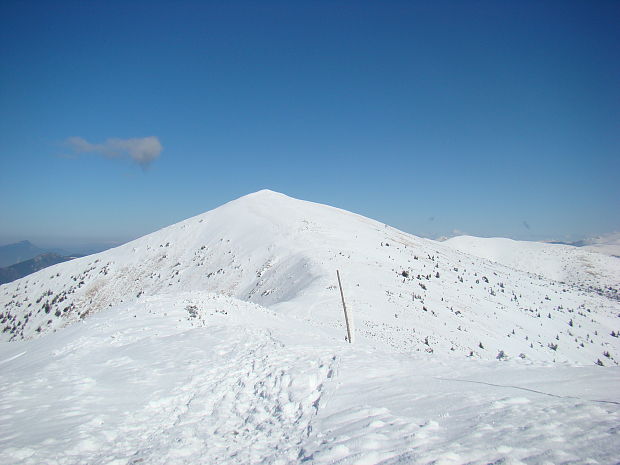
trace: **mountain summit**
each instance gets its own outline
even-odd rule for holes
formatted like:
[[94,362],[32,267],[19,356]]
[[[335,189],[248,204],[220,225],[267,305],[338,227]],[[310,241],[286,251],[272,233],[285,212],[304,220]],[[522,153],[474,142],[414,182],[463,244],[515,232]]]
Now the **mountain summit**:
[[[354,315],[357,337],[364,343],[393,347],[398,351],[438,353],[493,359],[499,356],[552,362],[557,361],[592,364],[601,358],[606,346],[614,350],[607,363],[615,364],[619,339],[609,335],[617,329],[619,269],[589,269],[592,283],[565,283],[537,274],[537,270],[517,269],[455,250],[449,245],[413,236],[368,218],[333,207],[300,200],[265,189],[227,203],[215,209],[104,252],[51,267],[0,288],[4,339],[30,338],[88,317],[103,309],[157,295],[207,291],[227,295],[322,327],[343,328],[336,270],[342,273],[345,297]],[[616,276],[615,282],[599,283],[595,275]],[[547,246],[547,260],[555,260],[553,246]],[[614,267],[613,257],[600,266]]]
[[[0,314],[4,341],[0,343],[0,465],[66,464],[336,464],[481,464],[616,463],[620,406],[618,362],[619,340],[616,260],[574,260],[553,246],[546,247],[542,262],[526,244],[501,241],[494,261],[462,252],[447,244],[420,238],[344,210],[295,199],[270,191],[259,191],[111,250],[48,268],[0,287]],[[355,343],[346,342],[336,270],[341,274],[346,303],[354,321]],[[556,260],[582,271],[583,280],[560,282],[548,274]]]

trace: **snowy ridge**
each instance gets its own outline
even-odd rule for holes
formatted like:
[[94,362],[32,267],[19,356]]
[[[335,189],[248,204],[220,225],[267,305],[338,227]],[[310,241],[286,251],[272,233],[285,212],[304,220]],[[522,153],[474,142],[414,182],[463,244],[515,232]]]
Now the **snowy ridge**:
[[620,232],[617,232],[609,234],[589,239],[583,247],[584,250],[605,254],[620,258]]
[[620,258],[596,253],[586,247],[581,248],[568,245],[523,241],[517,241],[505,238],[484,238],[469,236],[458,236],[447,240],[444,243],[456,249],[469,254],[494,261],[512,268],[541,275],[548,279],[560,282],[565,282],[574,286],[586,288],[593,291],[619,299],[620,279]]
[[[620,339],[611,335],[619,330],[617,285],[606,295],[569,282],[564,284],[456,251],[448,244],[418,238],[369,219],[335,208],[295,199],[269,191],[260,191],[106,252],[57,265],[0,288],[3,338],[13,340],[45,333],[115,305],[138,301],[148,295],[194,291],[216,292],[261,305],[325,328],[343,328],[335,270],[341,269],[347,299],[354,312],[358,338],[404,352],[425,352],[494,359],[500,355],[542,362],[596,363],[616,364]],[[598,254],[585,271],[603,275],[609,270],[598,263]]]
[[[618,359],[620,306],[615,293],[546,277],[455,250],[450,245],[422,239],[352,213],[262,190],[109,251],[54,266],[0,288],[0,308],[3,330],[0,346],[0,465],[115,465],[274,464],[350,465],[357,464],[482,465],[617,464],[620,405]],[[356,344],[346,343],[335,270],[341,270],[347,303],[356,322]],[[599,277],[600,262],[590,262]]]

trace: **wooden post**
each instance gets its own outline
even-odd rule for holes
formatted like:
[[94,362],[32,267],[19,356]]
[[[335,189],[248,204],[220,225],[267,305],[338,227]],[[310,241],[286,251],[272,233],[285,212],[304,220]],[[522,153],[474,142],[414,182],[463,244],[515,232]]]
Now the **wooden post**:
[[340,291],[345,318],[345,321],[347,330],[347,334],[349,343],[353,343],[353,337],[350,326],[348,313],[347,310],[344,297],[343,292],[339,271],[337,269],[337,275]]

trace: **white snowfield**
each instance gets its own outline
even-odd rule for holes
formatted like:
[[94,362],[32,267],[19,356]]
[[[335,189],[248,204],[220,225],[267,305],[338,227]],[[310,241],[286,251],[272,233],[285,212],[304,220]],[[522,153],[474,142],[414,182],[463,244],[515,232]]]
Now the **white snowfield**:
[[620,232],[617,232],[593,238],[587,241],[587,245],[583,246],[584,250],[596,252],[613,256],[620,259]]
[[541,275],[550,280],[569,283],[574,286],[586,287],[604,293],[617,292],[620,287],[620,258],[596,252],[593,246],[577,247],[568,245],[521,241],[504,238],[482,238],[470,236],[457,236],[444,241],[444,243],[462,252],[493,261],[514,269]]
[[[589,261],[595,274],[616,279],[584,283],[550,278],[539,270],[523,270],[457,251],[449,245],[421,239],[360,216],[331,207],[293,199],[270,191],[260,191],[112,250],[51,267],[0,288],[0,308],[4,342],[0,343],[0,464],[620,464],[620,399],[618,269],[614,262]],[[356,344],[347,344],[335,269],[341,270],[346,301],[355,321]]]

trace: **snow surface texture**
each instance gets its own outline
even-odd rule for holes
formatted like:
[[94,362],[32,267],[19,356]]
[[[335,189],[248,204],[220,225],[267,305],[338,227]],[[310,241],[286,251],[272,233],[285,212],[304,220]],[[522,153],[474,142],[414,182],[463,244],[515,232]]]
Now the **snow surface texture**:
[[587,242],[583,249],[613,256],[620,258],[620,232],[617,232],[593,238],[586,241]]
[[[562,283],[536,269],[536,274],[460,252],[446,244],[421,239],[352,213],[262,190],[113,250],[54,266],[0,288],[4,343],[0,344],[0,464],[194,464],[198,463],[485,464],[620,463],[620,373],[617,367],[619,340],[618,268],[616,262],[589,261],[600,281]],[[347,303],[356,322],[356,344],[346,344],[335,269],[341,272]]]
[[574,463],[616,464],[619,451],[620,398],[618,369],[594,367],[539,367],[515,361],[499,362],[405,355],[342,342],[339,330],[321,330],[309,324],[230,297],[204,293],[189,293],[145,298],[138,302],[108,309],[62,331],[35,340],[6,344],[1,348],[0,416],[0,464],[285,464],[289,463],[338,464]]
[[444,243],[460,251],[496,262],[515,269],[541,275],[548,279],[563,282],[614,297],[618,300],[620,285],[620,259],[616,257],[593,252],[588,246],[581,248],[568,245],[542,243],[538,242],[517,241],[505,238],[482,238],[470,236],[458,236],[447,240]]

